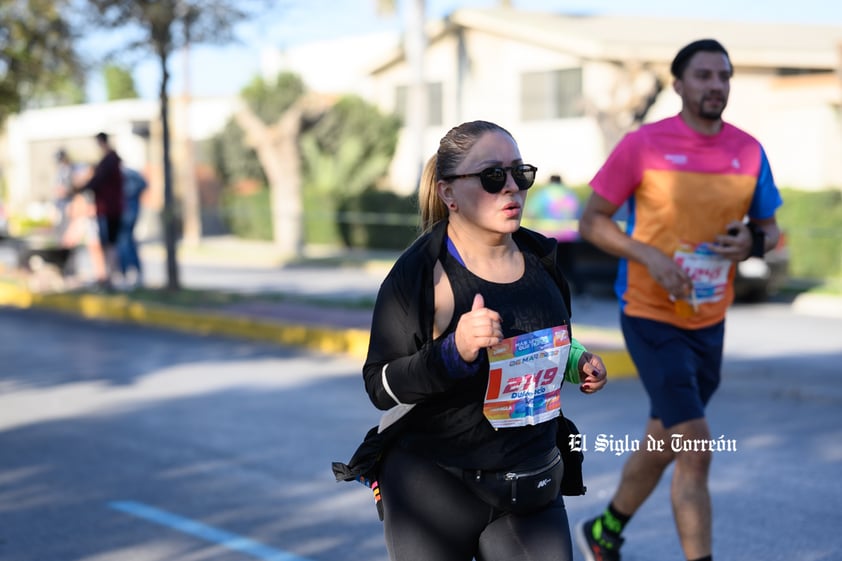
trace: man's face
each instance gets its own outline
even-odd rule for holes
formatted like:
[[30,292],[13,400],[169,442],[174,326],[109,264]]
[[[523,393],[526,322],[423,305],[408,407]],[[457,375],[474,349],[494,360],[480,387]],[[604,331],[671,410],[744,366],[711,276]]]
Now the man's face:
[[692,57],[680,80],[675,81],[675,89],[682,99],[683,107],[699,118],[714,121],[719,120],[728,100],[730,89],[730,79],[733,71],[728,57],[724,53],[700,51]]

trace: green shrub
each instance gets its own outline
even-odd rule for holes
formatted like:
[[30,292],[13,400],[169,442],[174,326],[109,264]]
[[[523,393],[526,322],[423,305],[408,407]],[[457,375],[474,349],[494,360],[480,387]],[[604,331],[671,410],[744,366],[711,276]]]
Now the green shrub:
[[789,188],[780,190],[784,203],[777,213],[778,222],[785,234],[790,254],[790,276],[795,278],[818,279],[829,279],[842,277],[842,190],[832,189],[817,191],[805,191]]
[[[363,207],[376,210],[380,204],[395,204],[391,202],[365,202],[366,197],[376,197],[374,187],[386,174],[394,153],[400,123],[392,116],[382,114],[378,108],[356,96],[344,96],[314,126],[303,134],[299,143],[302,158],[304,223],[304,239],[307,244],[350,246],[349,225],[337,223],[337,212],[364,213]],[[383,232],[367,233],[361,225],[353,246],[365,247],[364,238],[370,235],[376,240]],[[339,207],[344,204],[353,206],[343,210]],[[382,218],[374,216],[374,223]],[[362,217],[358,216],[352,222]]]
[[335,247],[343,246],[336,221],[336,197],[319,191],[309,186],[304,186],[302,195],[303,211],[303,237],[305,245],[319,245]]
[[404,197],[391,192],[368,189],[358,195],[345,198],[339,205],[336,220],[343,243],[347,247],[357,248],[402,250],[409,246],[419,234],[418,223],[417,197],[413,195]]
[[268,189],[264,188],[250,194],[242,194],[226,190],[223,194],[221,200],[223,219],[233,235],[246,239],[267,240],[273,240],[270,197]]

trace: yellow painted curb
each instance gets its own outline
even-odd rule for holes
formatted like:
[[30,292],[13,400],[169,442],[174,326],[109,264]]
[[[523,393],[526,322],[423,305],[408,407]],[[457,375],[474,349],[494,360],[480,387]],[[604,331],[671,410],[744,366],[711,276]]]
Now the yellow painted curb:
[[45,294],[32,293],[19,287],[0,283],[0,305],[22,308],[42,308],[74,313],[86,318],[113,320],[147,325],[195,333],[219,335],[246,338],[305,348],[326,353],[346,354],[361,360],[366,357],[369,334],[367,330],[357,329],[341,329],[285,323],[280,321],[266,321],[244,316],[221,315],[206,311],[182,309],[154,304],[133,302],[124,295],[64,294],[59,293]]
[[[281,321],[267,321],[245,316],[222,315],[207,311],[184,309],[147,303],[133,302],[124,295],[68,294],[64,293],[38,294],[7,283],[0,283],[0,305],[22,308],[42,308],[77,314],[86,318],[112,320],[153,326],[193,333],[236,337],[276,343],[287,346],[300,347],[324,353],[343,354],[362,361],[366,357],[369,339],[369,330],[353,328],[335,328],[286,323]],[[634,366],[625,348],[583,329],[576,336],[589,350],[601,356],[611,379],[637,376]]]

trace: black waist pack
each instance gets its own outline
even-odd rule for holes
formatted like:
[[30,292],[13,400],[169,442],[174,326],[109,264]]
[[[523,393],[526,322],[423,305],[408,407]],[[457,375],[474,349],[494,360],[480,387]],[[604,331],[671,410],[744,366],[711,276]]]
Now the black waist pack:
[[559,426],[556,443],[561,453],[564,465],[564,471],[561,488],[561,493],[566,496],[580,496],[586,494],[587,488],[584,484],[582,466],[584,459],[584,454],[579,447],[574,446],[581,433],[573,421],[561,415],[559,419]]
[[555,449],[538,462],[516,466],[508,470],[496,471],[473,470],[441,466],[447,471],[459,477],[475,495],[489,505],[498,510],[520,514],[530,513],[548,505],[559,496],[564,469],[564,464],[559,450]]

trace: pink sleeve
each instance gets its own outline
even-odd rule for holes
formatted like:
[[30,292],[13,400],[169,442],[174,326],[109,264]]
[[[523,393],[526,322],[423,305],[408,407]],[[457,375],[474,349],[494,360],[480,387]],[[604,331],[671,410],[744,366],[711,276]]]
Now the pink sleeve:
[[643,140],[639,130],[625,135],[615,147],[603,165],[591,181],[590,184],[594,192],[613,204],[620,206],[629,198],[642,180],[642,168],[640,144]]

